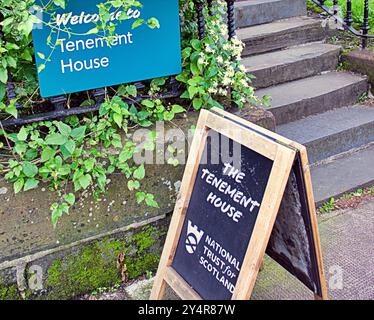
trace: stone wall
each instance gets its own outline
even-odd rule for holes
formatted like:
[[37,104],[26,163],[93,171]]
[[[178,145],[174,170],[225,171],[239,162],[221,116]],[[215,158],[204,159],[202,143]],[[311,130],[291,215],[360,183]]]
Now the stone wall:
[[[58,199],[44,186],[28,192],[14,195],[11,185],[1,179],[0,184],[0,299],[20,297],[33,298],[67,298],[101,286],[109,286],[121,281],[121,268],[116,269],[116,260],[119,253],[125,253],[127,261],[127,274],[134,277],[147,271],[154,271],[158,262],[154,255],[160,253],[168,223],[167,218],[172,211],[183,173],[183,166],[161,165],[147,165],[144,189],[154,194],[160,208],[156,209],[137,204],[132,193],[127,190],[127,180],[120,174],[113,174],[106,194],[97,201],[92,197],[92,191],[88,191],[80,197],[68,216],[63,216],[55,229],[51,225],[49,205]],[[233,113],[269,129],[275,130],[275,123],[272,114],[262,109],[248,106]],[[197,121],[198,113],[190,113],[186,117],[173,122],[173,127],[177,127],[186,132]],[[42,286],[37,278],[42,273]],[[139,256],[139,248],[144,248],[143,252]]]
[[348,69],[352,71],[361,73],[367,75],[371,84],[371,90],[374,95],[374,51],[369,49],[363,50],[358,49],[343,55],[342,58],[343,62]]

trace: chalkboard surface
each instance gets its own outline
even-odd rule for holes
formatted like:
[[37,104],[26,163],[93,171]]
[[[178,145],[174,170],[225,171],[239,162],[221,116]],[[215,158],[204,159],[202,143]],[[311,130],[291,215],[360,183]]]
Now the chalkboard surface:
[[[172,266],[195,291],[204,299],[231,299],[239,273],[253,230],[273,165],[271,160],[253,151],[214,131],[210,130],[198,170],[193,190],[189,204]],[[238,149],[241,154],[236,158]]]

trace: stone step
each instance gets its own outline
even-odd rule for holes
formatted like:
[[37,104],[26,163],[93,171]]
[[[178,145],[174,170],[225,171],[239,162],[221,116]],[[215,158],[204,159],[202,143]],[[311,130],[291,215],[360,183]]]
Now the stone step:
[[346,72],[329,72],[327,73],[263,89],[256,91],[257,96],[260,97],[267,95],[271,97],[271,107],[267,108],[275,115],[277,125],[283,124],[298,120],[308,116],[325,112],[329,110],[345,106],[354,105],[362,94],[366,93],[368,89],[367,77]]
[[322,41],[326,35],[326,30],[323,28],[320,20],[315,19],[304,16],[281,20],[265,24],[248,27],[237,30],[237,36],[245,43],[245,47],[243,51],[243,57],[250,55],[273,51],[310,42]]
[[366,148],[353,152],[349,154],[345,154],[328,162],[320,164],[311,168],[315,200],[318,205],[319,205],[333,197],[335,198],[347,192],[350,192],[362,187],[370,186],[374,185],[374,167],[373,163],[374,155],[374,145],[372,144]]
[[291,81],[316,75],[324,71],[334,70],[338,64],[340,50],[339,46],[321,43],[310,43],[312,44],[303,45],[279,51],[267,53],[259,55],[251,56],[244,58],[242,62],[248,72],[256,77],[253,81],[253,85],[257,88],[263,88]]
[[310,164],[350,150],[360,147],[374,141],[374,107],[359,105],[335,109],[321,114],[310,116],[300,120],[282,125],[277,128],[278,133],[307,147]]
[[240,1],[235,3],[236,25],[237,28],[241,28],[261,24],[268,23],[277,20],[298,16],[303,16],[307,13],[305,0],[247,0],[245,1]]

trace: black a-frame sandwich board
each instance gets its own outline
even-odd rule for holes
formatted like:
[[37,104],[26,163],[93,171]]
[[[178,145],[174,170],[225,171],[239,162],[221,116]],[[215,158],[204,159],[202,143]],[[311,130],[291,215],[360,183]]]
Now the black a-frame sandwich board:
[[[162,299],[167,284],[183,299],[226,300],[250,299],[265,252],[303,283],[313,292],[316,299],[327,299],[327,293],[312,185],[306,147],[222,110],[215,108],[209,111],[202,110],[198,122],[166,241],[150,299]],[[238,146],[241,148],[240,169],[222,160],[224,153],[233,153],[233,149]],[[222,150],[222,139],[229,140],[229,149]],[[212,143],[211,133],[218,134],[218,143]],[[213,163],[211,155],[219,155],[219,160]]]

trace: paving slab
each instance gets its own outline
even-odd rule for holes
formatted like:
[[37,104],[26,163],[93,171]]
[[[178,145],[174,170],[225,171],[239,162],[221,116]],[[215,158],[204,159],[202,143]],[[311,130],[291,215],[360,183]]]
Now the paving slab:
[[[330,300],[374,300],[374,253],[373,249],[374,237],[374,199],[361,205],[357,208],[338,211],[328,214],[322,215],[319,220],[319,225],[329,296]],[[303,300],[313,299],[313,295],[301,284],[297,280],[269,258],[267,258],[264,270],[260,272],[253,294],[253,300],[294,299]]]
[[344,193],[356,190],[361,187],[374,185],[374,143],[367,146],[369,147],[359,150],[355,150],[350,153],[343,154],[338,157],[334,158],[327,162],[323,162],[311,168],[315,200],[319,204],[330,199],[332,197],[336,197]]
[[[373,249],[374,237],[374,199],[361,204],[358,208],[335,211],[319,217],[319,227],[329,295],[330,300],[347,300],[374,299],[374,253]],[[252,297],[253,300],[313,300],[313,294],[303,285],[270,258],[266,257],[264,263],[264,267],[258,276]],[[147,280],[129,286],[127,292],[130,299],[148,299],[152,285],[152,280]],[[166,299],[177,299],[176,295],[168,289]]]

